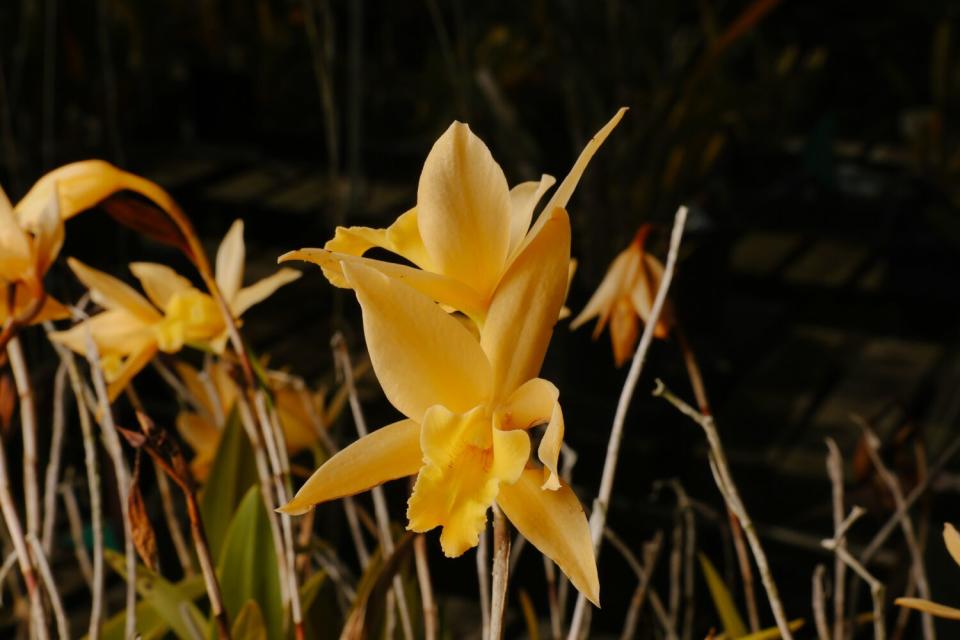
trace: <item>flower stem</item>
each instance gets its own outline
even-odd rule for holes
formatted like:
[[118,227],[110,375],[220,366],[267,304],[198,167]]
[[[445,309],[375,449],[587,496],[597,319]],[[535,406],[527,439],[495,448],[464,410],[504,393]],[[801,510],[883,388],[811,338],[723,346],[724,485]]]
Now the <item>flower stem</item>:
[[19,337],[15,334],[7,343],[6,350],[18,395],[23,447],[23,461],[24,493],[26,508],[26,532],[36,534],[40,531],[40,502],[37,477],[37,425],[33,394],[28,370]]
[[51,554],[56,517],[56,505],[63,446],[63,439],[65,428],[65,392],[67,373],[66,364],[61,362],[54,377],[53,411],[50,451],[45,477],[43,502],[44,506],[42,529],[42,544],[45,554]]
[[511,542],[508,524],[504,515],[495,503],[493,507],[494,519],[494,540],[493,565],[491,578],[491,610],[488,640],[500,640],[502,636],[508,583],[510,548]]

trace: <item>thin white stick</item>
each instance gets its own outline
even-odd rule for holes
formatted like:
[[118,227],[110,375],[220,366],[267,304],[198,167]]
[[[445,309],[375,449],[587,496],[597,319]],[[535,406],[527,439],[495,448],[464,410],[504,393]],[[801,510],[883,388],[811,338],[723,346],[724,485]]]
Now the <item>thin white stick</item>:
[[[89,587],[93,588],[94,582],[93,571],[90,557],[85,547],[82,515],[70,480],[68,478],[59,488],[63,501],[76,560],[82,574]],[[95,633],[92,637],[96,637]]]
[[8,342],[6,349],[18,396],[22,436],[23,454],[24,492],[26,508],[26,532],[37,534],[40,530],[40,500],[37,476],[37,422],[33,395],[29,373],[19,337],[15,335]]
[[834,538],[822,541],[822,546],[838,555],[846,565],[870,586],[874,609],[874,640],[885,640],[886,636],[884,609],[885,588],[882,582],[878,580],[855,558],[849,553],[845,547],[839,544],[852,524],[865,512],[862,508],[855,506],[848,517],[838,528]]
[[70,638],[69,629],[61,598],[41,544],[34,533],[26,533],[26,539],[32,551],[41,579],[44,583],[53,611],[60,638]]
[[[831,438],[827,438],[826,443],[828,450],[828,454],[826,462],[827,470],[831,483],[832,507],[834,527],[838,529],[844,518],[844,481],[842,456],[836,442]],[[845,604],[846,582],[846,565],[839,556],[835,556],[833,598],[834,611],[833,640],[844,640],[846,619]],[[837,544],[846,546],[846,539],[840,539]]]
[[434,597],[428,562],[425,537],[418,534],[414,540],[414,548],[416,568],[421,597],[424,620],[424,640],[435,640],[437,636],[437,608]]
[[66,419],[64,402],[67,372],[65,363],[61,362],[58,368],[54,379],[52,428],[49,458],[45,474],[44,495],[44,511],[42,531],[42,541],[45,554],[51,554],[56,515],[56,501],[59,479]]
[[814,614],[815,626],[817,630],[818,640],[830,640],[830,632],[826,614],[824,582],[824,576],[826,572],[826,567],[822,564],[818,564],[812,576],[812,607]]
[[[665,268],[650,314],[634,355],[618,402],[610,435],[598,495],[594,501],[590,521],[591,535],[595,554],[599,559],[600,543],[605,525],[619,454],[627,412],[642,370],[653,337],[654,331],[665,303],[676,265],[681,241],[688,212],[687,207],[681,206],[675,216]],[[582,593],[578,595],[567,640],[575,640],[579,637],[584,620],[587,601]]]
[[495,502],[493,506],[494,520],[494,542],[493,565],[491,584],[491,610],[488,640],[500,640],[502,636],[508,586],[510,547],[511,541],[508,524],[505,517]]
[[659,378],[653,395],[664,398],[682,413],[688,416],[704,430],[710,449],[709,461],[717,486],[729,508],[739,520],[755,560],[768,601],[779,631],[784,640],[794,640],[765,552],[758,537],[755,526],[744,505],[732,477],[722,444],[712,416],[706,416],[689,405],[667,389]]

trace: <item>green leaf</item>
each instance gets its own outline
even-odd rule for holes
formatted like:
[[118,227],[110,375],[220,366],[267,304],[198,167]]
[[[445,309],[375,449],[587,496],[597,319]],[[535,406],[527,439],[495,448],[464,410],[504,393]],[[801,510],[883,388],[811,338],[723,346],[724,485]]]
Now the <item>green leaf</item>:
[[407,533],[398,541],[392,554],[382,560],[381,549],[375,554],[358,584],[356,598],[340,636],[341,640],[364,640],[375,636],[374,631],[382,627],[386,604],[386,594],[392,586],[394,576],[398,574],[409,557],[412,550],[413,534]]
[[241,609],[233,624],[231,632],[233,640],[267,640],[266,630],[260,609],[256,602],[252,600],[248,600]]
[[748,631],[729,591],[714,566],[704,554],[698,554],[703,573],[708,586],[711,597],[726,634],[732,638],[738,638],[747,635]]
[[313,574],[300,588],[305,636],[315,640],[332,640],[338,637],[339,633],[331,622],[340,619],[341,615],[337,600],[336,586],[327,577],[326,572],[320,571]]
[[[174,584],[143,566],[138,564],[136,588],[141,600],[137,607],[137,628],[144,638],[160,638],[170,631],[182,640],[195,640],[193,629],[183,616],[190,615],[195,622],[195,627],[203,636],[206,632],[207,624],[204,616],[193,602],[206,592],[201,576],[190,577]],[[122,639],[124,632],[125,612],[121,612],[109,619],[100,632],[104,640]],[[126,562],[123,555],[110,550],[105,550],[105,560],[120,576],[126,579]]]
[[224,604],[230,620],[235,620],[248,600],[254,600],[259,604],[269,639],[283,637],[284,617],[275,551],[268,515],[262,502],[259,487],[255,485],[248,490],[229,525],[219,557],[218,571]]
[[255,461],[249,441],[240,421],[238,413],[234,408],[227,419],[207,481],[200,497],[200,511],[212,557],[218,558],[229,525],[236,509],[244,495],[257,481]]

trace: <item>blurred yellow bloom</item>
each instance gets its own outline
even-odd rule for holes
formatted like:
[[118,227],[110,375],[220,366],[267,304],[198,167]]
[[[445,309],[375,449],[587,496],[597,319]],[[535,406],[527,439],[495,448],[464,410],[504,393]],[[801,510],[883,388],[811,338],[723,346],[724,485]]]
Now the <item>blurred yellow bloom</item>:
[[[80,353],[86,353],[86,331],[90,331],[101,355],[101,362],[109,387],[110,398],[114,399],[137,373],[149,363],[157,351],[175,353],[187,345],[222,353],[227,339],[227,331],[223,316],[214,299],[165,265],[142,262],[130,264],[130,269],[140,282],[149,300],[121,281],[71,258],[67,262],[78,278],[90,291],[92,300],[105,310],[67,330],[52,334],[51,338]],[[241,288],[244,260],[243,223],[236,220],[218,250],[216,278],[233,315],[236,319],[251,306],[265,299],[281,286],[299,277],[299,271],[284,269],[246,288]]]
[[31,220],[24,220],[15,215],[14,210],[4,191],[0,187],[0,327],[12,317],[22,322],[33,323],[65,317],[67,310],[54,300],[47,297],[43,285],[43,277],[60,252],[64,239],[64,230],[55,199],[50,199],[45,206],[41,207],[37,216]]
[[[644,244],[650,230],[649,225],[644,225],[637,233],[630,246],[615,258],[597,289],[583,310],[571,323],[571,329],[576,329],[594,317],[598,318],[593,334],[594,340],[598,337],[608,322],[616,366],[621,366],[631,357],[639,335],[639,321],[647,322],[663,275],[663,265],[658,259],[645,251]],[[656,325],[654,336],[662,339],[668,336],[673,321],[672,309],[667,301]]]
[[[960,620],[960,609],[918,598],[901,597],[895,600],[895,604],[928,613],[934,616],[954,620]],[[960,535],[951,523],[945,523],[943,533],[944,543],[954,562],[960,565]]]
[[[188,391],[195,406],[181,411],[176,420],[178,431],[195,453],[191,466],[195,478],[201,482],[205,480],[218,449],[226,419],[233,407],[240,388],[230,376],[226,365],[219,361],[210,363],[202,372],[183,362],[177,362],[176,370]],[[294,455],[313,446],[317,440],[317,429],[327,427],[337,416],[344,405],[345,393],[337,393],[328,407],[324,392],[312,392],[300,381],[280,372],[267,371],[268,383],[284,435],[289,454]]]
[[[342,268],[342,264],[362,264],[400,280],[449,308],[462,311],[479,325],[484,321],[494,290],[511,265],[542,229],[547,214],[558,208],[565,208],[591,158],[621,119],[626,109],[620,109],[587,145],[569,173],[554,193],[537,222],[531,227],[534,212],[540,199],[556,180],[544,174],[539,181],[524,182],[510,189],[503,172],[484,143],[464,123],[454,122],[434,145],[425,161],[418,186],[416,207],[403,214],[386,230],[362,227],[340,228],[323,249],[303,249],[285,254],[280,261],[299,259],[319,264],[332,285],[348,288],[349,283]],[[409,261],[419,268],[360,257],[373,247],[383,248]]]
[[[387,398],[407,418],[382,428],[350,445],[317,470],[283,511],[294,514],[304,513],[316,504],[363,491],[386,481],[416,474],[416,483],[408,504],[408,528],[421,533],[442,526],[440,541],[445,554],[454,558],[476,545],[494,500],[526,539],[557,563],[579,590],[596,603],[600,594],[588,523],[573,491],[559,479],[557,468],[564,427],[556,387],[538,375],[567,287],[570,241],[569,219],[564,209],[553,209],[544,213],[540,228],[511,263],[493,291],[478,340],[465,325],[413,287],[357,260],[344,260],[340,268],[343,278],[355,291],[362,308],[364,329],[371,363]],[[539,464],[531,461],[532,445],[528,430],[544,423],[547,427],[537,451]]]

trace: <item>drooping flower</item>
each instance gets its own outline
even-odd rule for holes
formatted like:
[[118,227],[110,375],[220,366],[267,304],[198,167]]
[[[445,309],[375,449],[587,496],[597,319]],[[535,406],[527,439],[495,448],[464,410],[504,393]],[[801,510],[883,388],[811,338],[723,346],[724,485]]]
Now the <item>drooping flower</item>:
[[[895,599],[895,604],[930,614],[937,617],[954,620],[960,620],[960,609],[919,598],[903,597]],[[954,562],[960,565],[960,535],[952,524],[944,523],[943,537],[946,548]]]
[[[545,212],[540,228],[506,270],[493,291],[478,340],[469,328],[412,286],[360,261],[344,259],[339,269],[360,302],[367,345],[373,367],[388,399],[406,418],[375,431],[346,448],[317,470],[283,511],[299,515],[319,503],[355,494],[387,481],[413,475],[418,476],[407,509],[408,528],[421,533],[441,526],[440,542],[445,554],[454,558],[475,545],[495,501],[523,536],[559,566],[588,598],[597,603],[600,588],[588,525],[577,496],[558,476],[557,466],[564,428],[556,387],[538,375],[566,291],[570,242],[569,218],[562,208]],[[530,428],[547,425],[537,451],[538,463],[531,462]]]
[[[454,122],[436,142],[427,157],[419,181],[416,207],[403,214],[388,228],[340,227],[324,249],[303,249],[285,254],[280,260],[305,260],[319,264],[332,284],[339,287],[349,287],[342,264],[364,264],[392,278],[399,279],[445,306],[463,312],[479,325],[483,322],[494,291],[509,267],[541,231],[546,214],[565,207],[591,159],[626,111],[622,108],[589,142],[572,168],[543,209],[543,213],[531,227],[534,212],[541,198],[556,180],[544,174],[539,181],[524,182],[510,189],[503,172],[484,143],[464,123]],[[413,263],[414,267],[361,257],[373,247],[383,248]]]
[[[649,318],[664,270],[662,263],[654,256],[646,252],[644,245],[650,230],[649,225],[643,225],[638,231],[630,245],[614,259],[597,289],[585,307],[571,323],[571,329],[577,329],[594,317],[598,318],[593,334],[594,339],[598,338],[609,321],[611,339],[616,365],[621,366],[631,357],[639,336],[639,322],[646,323]],[[654,336],[663,339],[668,336],[673,322],[673,312],[667,300],[654,330]]]
[[[214,299],[166,265],[145,262],[131,263],[130,269],[140,282],[147,299],[123,282],[71,258],[67,262],[78,278],[90,291],[92,300],[105,310],[65,331],[50,334],[53,339],[81,354],[86,353],[86,336],[88,329],[100,353],[111,399],[115,398],[136,374],[146,366],[157,352],[176,353],[186,345],[221,353],[226,345],[227,330],[223,315]],[[237,220],[231,228],[218,251],[216,277],[235,320],[251,306],[265,299],[281,286],[301,276],[297,270],[284,269],[246,288],[241,288],[244,254],[242,221]]]
[[[206,478],[219,446],[226,420],[240,391],[239,387],[230,376],[228,366],[220,361],[209,361],[201,372],[184,362],[177,362],[176,369],[194,404],[192,408],[181,410],[176,419],[177,430],[194,452],[191,467],[195,478],[202,482]],[[345,389],[338,391],[329,402],[323,390],[312,392],[299,380],[277,371],[267,370],[265,375],[284,435],[288,454],[294,455],[314,445],[317,440],[317,429],[331,424],[342,409],[346,398]]]
[[10,319],[29,324],[65,317],[69,314],[66,309],[46,294],[43,284],[43,278],[59,253],[64,239],[64,230],[55,199],[50,199],[33,220],[25,221],[17,217],[4,191],[0,187],[0,327]]

